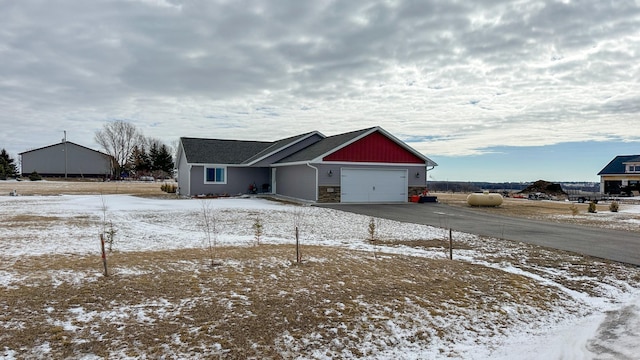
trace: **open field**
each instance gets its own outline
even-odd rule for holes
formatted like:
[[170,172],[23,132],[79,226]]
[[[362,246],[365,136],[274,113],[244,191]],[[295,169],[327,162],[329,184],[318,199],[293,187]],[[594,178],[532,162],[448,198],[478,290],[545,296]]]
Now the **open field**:
[[161,182],[118,181],[109,181],[105,182],[98,180],[89,179],[85,180],[81,179],[74,179],[67,181],[31,181],[27,180],[21,181],[0,181],[0,195],[6,195],[15,190],[21,195],[76,195],[83,194],[88,195],[111,194],[127,194],[139,196],[167,196],[160,190]]
[[[219,358],[230,359],[359,358],[382,359],[458,358],[471,359],[556,358],[570,354],[588,354],[605,358],[632,358],[640,349],[638,322],[640,302],[640,268],[524,244],[454,232],[454,261],[448,259],[447,231],[431,227],[375,219],[375,241],[369,241],[371,218],[329,209],[271,202],[261,199],[227,199],[203,200],[167,198],[155,183],[133,183],[116,187],[106,182],[87,186],[85,195],[56,196],[72,185],[50,182],[32,183],[0,182],[0,195],[16,188],[19,194],[47,192],[47,196],[0,196],[0,343],[0,358]],[[111,225],[115,231],[114,251],[108,253],[109,277],[103,276],[97,234]],[[299,225],[303,263],[296,263],[293,224]],[[207,233],[202,217],[207,210],[213,218],[216,230]],[[258,218],[264,226],[258,246],[254,225]],[[111,186],[109,194],[102,185]]]
[[[509,198],[507,197],[503,199],[503,204],[498,207],[476,207],[476,209],[509,216],[540,217],[558,215],[566,215],[571,213],[569,208],[572,204],[576,205],[581,213],[587,212],[588,204],[564,201],[540,200],[532,200],[517,198]],[[468,193],[432,193],[438,197],[438,202],[454,206],[463,206],[468,207],[466,200]],[[608,211],[609,203],[603,202],[597,205],[598,211]]]
[[[503,204],[498,207],[473,207],[477,211],[482,211],[507,216],[515,216],[538,220],[577,224],[612,229],[640,232],[640,213],[634,212],[624,212],[625,209],[638,206],[640,202],[638,198],[620,198],[619,203],[619,212],[615,213],[611,212],[609,208],[610,202],[600,202],[596,205],[597,213],[588,213],[588,204],[567,201],[533,200],[514,198],[504,198]],[[434,193],[439,202],[453,206],[469,207],[466,201],[468,194],[464,193]],[[575,216],[571,210],[571,206],[577,207],[578,212]]]
[[[21,195],[70,195],[91,194],[95,195],[102,194],[125,194],[149,197],[166,197],[170,196],[160,190],[161,182],[118,181],[108,182],[89,180],[72,180],[70,181],[0,181],[0,195],[5,195],[14,190]],[[477,210],[490,212],[510,216],[519,216],[542,219],[546,219],[561,215],[555,220],[572,222],[571,219],[565,219],[565,215],[571,215],[569,207],[574,203],[578,208],[580,213],[586,213],[588,204],[581,204],[562,201],[534,201],[523,199],[505,198],[503,204],[498,208],[486,207],[478,207]],[[467,193],[449,193],[431,193],[438,197],[439,202],[454,206],[468,206],[466,202]],[[609,203],[601,203],[597,205],[598,212],[609,212]],[[638,201],[623,199],[620,207],[624,208],[626,201],[635,205]]]

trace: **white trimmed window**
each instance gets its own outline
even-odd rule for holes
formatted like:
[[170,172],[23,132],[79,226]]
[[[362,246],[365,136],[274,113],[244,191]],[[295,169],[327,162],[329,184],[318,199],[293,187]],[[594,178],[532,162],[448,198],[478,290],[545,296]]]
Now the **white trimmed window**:
[[627,169],[626,172],[629,173],[635,173],[640,172],[640,165],[632,164],[631,165],[627,165]]
[[205,167],[204,172],[204,182],[210,184],[226,184],[226,167]]

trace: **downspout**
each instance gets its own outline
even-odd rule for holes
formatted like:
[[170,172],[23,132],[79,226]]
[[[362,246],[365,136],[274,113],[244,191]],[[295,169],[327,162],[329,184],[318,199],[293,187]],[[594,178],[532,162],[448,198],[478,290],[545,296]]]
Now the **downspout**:
[[187,187],[187,190],[186,195],[190,197],[191,196],[191,174],[193,165],[191,164],[188,165],[187,179],[186,183]]
[[307,161],[306,165],[311,168],[315,170],[315,202],[318,202],[318,185],[319,187],[318,180],[318,168],[313,166],[308,162]]
[[425,188],[428,189],[428,171],[431,170],[432,170],[436,167],[435,166],[431,166],[431,167],[430,170],[428,165],[425,168]]

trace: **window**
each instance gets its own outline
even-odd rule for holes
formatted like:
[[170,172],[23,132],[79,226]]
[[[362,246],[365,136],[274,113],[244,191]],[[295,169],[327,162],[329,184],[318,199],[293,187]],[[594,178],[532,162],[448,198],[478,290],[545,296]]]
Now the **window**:
[[205,167],[205,183],[226,183],[226,168],[220,167]]

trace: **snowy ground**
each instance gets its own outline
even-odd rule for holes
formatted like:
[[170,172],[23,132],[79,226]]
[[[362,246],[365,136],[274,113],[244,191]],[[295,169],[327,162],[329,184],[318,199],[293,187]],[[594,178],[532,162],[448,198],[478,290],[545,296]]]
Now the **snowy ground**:
[[[24,280],[24,275],[11,266],[23,258],[50,254],[73,255],[95,254],[98,249],[97,235],[105,224],[113,223],[117,233],[114,248],[120,252],[202,248],[207,244],[201,216],[206,212],[215,214],[215,237],[219,246],[250,246],[254,241],[255,233],[253,225],[258,217],[264,226],[261,242],[265,244],[292,244],[292,225],[299,224],[304,244],[445,260],[448,254],[443,248],[403,246],[415,240],[442,239],[449,235],[444,229],[376,219],[376,237],[388,242],[374,245],[367,241],[370,218],[329,209],[295,206],[254,198],[202,200],[173,200],[134,197],[125,195],[66,195],[62,196],[0,196],[0,223],[3,227],[0,236],[0,286],[9,289]],[[456,260],[525,276],[541,284],[557,289],[564,297],[548,312],[530,311],[536,315],[530,322],[513,322],[510,328],[498,335],[490,330],[493,324],[466,320],[476,328],[472,331],[453,329],[456,341],[446,344],[454,357],[478,359],[634,359],[640,351],[640,269],[617,264],[607,265],[615,270],[615,275],[578,276],[570,266],[555,258],[544,265],[527,256],[533,247],[524,244],[506,243],[496,239],[482,239],[470,234],[453,233],[457,248],[453,254]],[[443,356],[427,347],[417,348],[410,336],[397,329],[394,335],[397,339],[392,346],[366,357],[373,358],[436,358]],[[55,274],[64,281],[80,283],[93,280],[101,274]],[[17,350],[2,345],[0,340],[0,359],[14,359]],[[348,353],[322,353],[306,354],[313,358],[350,357]],[[574,281],[588,282],[589,291],[579,291],[568,284]],[[47,346],[32,351],[32,357],[47,357]],[[640,213],[640,206],[625,206],[623,211],[630,214]],[[293,341],[284,334],[280,345],[284,348]],[[16,324],[0,321],[0,328],[9,329]],[[79,311],[75,323],[86,322],[81,319],[88,314]],[[479,327],[486,326],[487,334],[484,338]],[[552,259],[552,253],[546,250],[535,254],[545,254]]]

